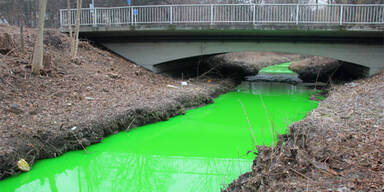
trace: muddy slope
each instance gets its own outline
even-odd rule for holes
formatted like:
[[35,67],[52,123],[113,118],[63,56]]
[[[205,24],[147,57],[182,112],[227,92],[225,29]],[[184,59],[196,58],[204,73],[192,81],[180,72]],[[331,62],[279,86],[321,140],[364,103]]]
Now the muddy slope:
[[307,118],[290,126],[290,134],[281,136],[280,141],[274,149],[262,147],[258,149],[259,153],[252,166],[252,172],[246,173],[229,185],[225,191],[352,191],[384,191],[384,185],[384,79],[384,73],[370,78],[334,87],[328,98],[321,102],[318,108],[311,112]]
[[20,173],[16,165],[17,161],[23,158],[32,165],[39,159],[55,157],[71,150],[80,149],[94,143],[100,142],[104,137],[115,133],[153,122],[165,120],[173,116],[184,113],[186,109],[204,104],[211,103],[213,98],[233,88],[236,83],[230,79],[199,79],[189,80],[187,86],[181,87],[180,81],[154,74],[121,58],[106,51],[101,50],[86,42],[80,42],[79,57],[75,63],[69,61],[69,38],[55,30],[46,29],[44,41],[47,61],[42,76],[32,76],[29,64],[32,54],[35,32],[29,28],[24,32],[25,52],[21,52],[18,48],[19,37],[18,33],[19,29],[15,27],[0,25],[0,41],[3,47],[0,53],[0,179]]

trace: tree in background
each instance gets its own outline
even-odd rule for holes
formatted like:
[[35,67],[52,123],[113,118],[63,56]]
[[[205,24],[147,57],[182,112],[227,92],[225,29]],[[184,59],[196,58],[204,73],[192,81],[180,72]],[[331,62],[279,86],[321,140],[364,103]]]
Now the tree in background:
[[[76,61],[75,60],[77,56],[79,40],[80,21],[81,8],[82,0],[77,0],[77,7],[76,16],[75,29],[75,33],[73,38],[74,38],[74,43],[72,43],[71,53],[71,57],[72,61]],[[71,40],[73,41],[73,39]]]
[[35,74],[39,75],[41,71],[43,68],[44,48],[43,42],[44,26],[45,13],[46,11],[47,0],[40,0],[39,12],[38,23],[38,30],[37,37],[35,42],[33,56],[31,66],[32,64],[32,72]]
[[72,30],[72,22],[71,5],[70,0],[67,0],[67,12],[68,16],[67,14],[68,22],[68,28],[70,39],[70,46],[71,52],[70,50],[71,56],[72,58],[72,54],[74,50],[73,51],[74,47],[74,42]]

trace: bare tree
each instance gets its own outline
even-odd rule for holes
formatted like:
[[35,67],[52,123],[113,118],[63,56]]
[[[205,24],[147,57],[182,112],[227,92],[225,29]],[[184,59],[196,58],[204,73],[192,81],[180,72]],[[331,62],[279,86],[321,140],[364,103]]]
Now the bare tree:
[[71,56],[72,57],[74,50],[74,42],[72,30],[72,16],[71,11],[70,0],[67,0],[68,17],[68,26],[70,38],[70,42]]
[[38,30],[37,37],[35,42],[33,55],[32,62],[32,72],[35,74],[40,74],[40,73],[43,68],[44,48],[43,40],[44,26],[45,15],[46,9],[47,0],[40,0],[39,12],[38,25]]
[[81,6],[82,0],[77,0],[77,6],[76,17],[75,30],[74,39],[73,48],[72,57],[71,57],[73,61],[76,59],[78,50],[79,36],[80,24],[80,20]]
[[20,28],[20,49],[21,53],[24,53],[24,36],[23,31],[24,23],[25,22],[21,21]]

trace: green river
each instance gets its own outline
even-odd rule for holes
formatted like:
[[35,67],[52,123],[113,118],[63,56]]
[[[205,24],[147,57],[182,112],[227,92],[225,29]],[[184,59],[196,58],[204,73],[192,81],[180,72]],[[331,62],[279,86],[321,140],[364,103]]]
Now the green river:
[[[164,122],[160,122],[140,127],[127,132],[122,132],[104,139],[101,143],[87,147],[85,151],[73,151],[56,158],[38,161],[29,172],[0,181],[0,191],[41,192],[49,191],[78,192],[113,191],[152,192],[173,191],[177,192],[192,191],[218,191],[242,174],[251,170],[252,161],[254,157],[255,145],[272,145],[276,140],[277,134],[286,134],[288,125],[305,117],[307,113],[317,106],[317,102],[308,99],[314,91],[301,86],[281,83],[249,82],[244,82],[234,90],[218,97],[213,104],[187,111],[186,115],[181,115]],[[266,68],[262,72],[268,73],[272,72],[291,73],[287,68],[289,63]]]

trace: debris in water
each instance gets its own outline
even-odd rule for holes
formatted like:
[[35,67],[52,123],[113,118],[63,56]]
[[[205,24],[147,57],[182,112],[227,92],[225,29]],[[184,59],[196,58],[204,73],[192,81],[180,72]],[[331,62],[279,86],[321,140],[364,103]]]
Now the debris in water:
[[17,163],[18,168],[23,171],[26,172],[30,171],[30,166],[26,160],[22,159],[20,159]]
[[167,85],[167,87],[178,89],[179,88],[173,85]]
[[91,97],[85,97],[86,100],[95,100],[95,98]]

